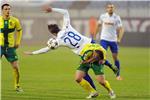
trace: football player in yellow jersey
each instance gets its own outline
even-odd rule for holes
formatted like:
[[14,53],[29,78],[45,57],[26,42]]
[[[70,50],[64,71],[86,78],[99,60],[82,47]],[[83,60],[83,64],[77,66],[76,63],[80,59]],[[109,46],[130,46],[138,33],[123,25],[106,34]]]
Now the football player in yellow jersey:
[[[106,88],[110,96],[111,99],[116,98],[116,96],[109,83],[106,79],[105,81],[105,77],[103,69],[106,58],[106,50],[98,44],[93,44],[89,43],[87,44],[86,44],[83,48],[80,53],[81,59],[82,57],[82,61],[81,63],[77,69],[76,74],[76,80],[81,86],[85,88],[89,88],[88,86],[84,85],[85,83],[83,80],[83,78],[85,74],[86,73],[87,73],[90,68],[93,70],[96,76],[96,78],[98,82],[99,83],[104,87]],[[87,98],[89,98],[96,97],[98,94],[94,92],[90,94]]]
[[[16,49],[19,47],[22,35],[22,28],[18,19],[12,16],[10,16],[10,14],[11,6],[8,4],[3,4],[1,7],[2,12],[2,16],[0,16],[0,38],[1,54],[1,58],[4,55],[8,61],[11,65],[13,69],[14,76],[15,88],[16,92],[22,92],[23,90],[21,88],[19,82],[20,84],[20,75],[18,61],[18,57],[16,53]],[[16,34],[16,39],[14,36],[15,32]]]

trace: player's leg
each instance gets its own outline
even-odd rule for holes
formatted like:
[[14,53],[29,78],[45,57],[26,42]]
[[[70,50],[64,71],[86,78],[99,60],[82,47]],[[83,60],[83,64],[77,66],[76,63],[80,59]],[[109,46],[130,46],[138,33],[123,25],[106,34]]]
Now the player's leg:
[[77,70],[76,73],[75,79],[78,84],[80,84],[81,88],[82,87],[89,92],[95,92],[95,88],[94,90],[91,85],[84,79],[82,78],[85,76],[85,72],[81,71],[82,70]]
[[7,59],[10,63],[13,69],[14,85],[15,89],[17,92],[22,92],[23,91],[20,86],[20,74],[18,62],[18,57],[16,53],[16,50],[13,48],[9,48],[8,50],[7,48],[7,52],[6,55],[5,55]]
[[111,87],[111,86],[107,80],[105,80],[105,76],[103,75],[96,75],[96,78],[99,83],[107,90],[110,96],[110,98],[116,98],[116,96],[114,92]]
[[93,81],[87,72],[86,74],[85,72],[85,76],[83,78],[90,83],[90,84],[96,91],[96,87]]
[[19,68],[18,63],[17,61],[12,61],[14,62],[10,62],[13,69],[14,79],[15,89],[19,88],[20,86],[19,82],[20,76]]
[[106,88],[106,89],[108,92],[111,98],[115,98],[116,97],[108,81],[105,80],[104,71],[103,69],[104,65],[96,63],[94,63],[92,67],[93,70],[96,76],[97,81],[105,88]]
[[[105,50],[107,50],[109,45],[108,41],[102,40],[101,39],[100,44]],[[112,65],[107,59],[104,64],[108,66],[109,67],[113,66]]]
[[116,74],[116,79],[118,80],[122,80],[122,77],[120,75],[120,62],[118,58],[118,53],[112,53],[113,58],[115,65],[118,69],[118,72]]
[[[87,72],[83,78],[90,83],[90,84],[96,91],[96,86],[95,86],[93,81],[89,75]],[[90,65],[86,66],[84,67],[90,67],[88,66]],[[83,59],[82,56],[81,59]]]
[[[98,96],[98,94],[96,90],[92,87],[88,81],[83,78],[88,71],[89,69],[89,65],[87,64],[81,64],[77,70],[76,72],[75,79],[78,84],[90,93],[91,97],[89,98],[92,98]],[[92,94],[92,95],[91,96],[91,94]]]
[[[115,72],[116,74],[117,70],[107,59],[104,63],[105,65],[109,67],[109,68],[113,70],[114,74]],[[105,50],[107,50],[109,45],[109,41],[102,40],[101,39],[100,44]]]
[[122,79],[120,75],[120,62],[118,58],[118,44],[116,42],[112,42],[110,46],[111,52],[112,52],[112,56],[114,61],[115,66],[118,68],[118,73],[117,71],[116,75],[117,80],[122,80]]

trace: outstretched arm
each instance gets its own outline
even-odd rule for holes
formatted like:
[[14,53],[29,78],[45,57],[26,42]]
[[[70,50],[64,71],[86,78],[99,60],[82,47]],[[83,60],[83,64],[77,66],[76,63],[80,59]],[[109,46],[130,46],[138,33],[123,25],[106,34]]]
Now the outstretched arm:
[[48,52],[50,50],[56,49],[59,45],[58,41],[56,39],[52,38],[50,38],[47,43],[47,47],[45,47],[41,49],[31,52],[26,51],[28,52],[24,52],[25,54],[30,55],[40,54]]
[[28,55],[33,55],[45,53],[49,51],[50,49],[48,46],[47,47],[39,49],[40,50],[33,51],[31,52],[29,51],[23,52]]
[[47,14],[49,12],[56,12],[62,14],[63,14],[63,29],[67,28],[68,26],[69,24],[70,26],[70,19],[68,11],[64,9],[56,8],[52,8],[48,6],[44,6],[43,8],[45,12],[46,10]]

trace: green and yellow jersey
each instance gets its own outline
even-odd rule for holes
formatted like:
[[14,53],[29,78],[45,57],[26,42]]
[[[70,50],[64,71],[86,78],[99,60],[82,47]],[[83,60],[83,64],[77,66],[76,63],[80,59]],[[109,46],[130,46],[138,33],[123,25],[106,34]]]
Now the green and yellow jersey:
[[[22,28],[20,23],[18,19],[12,16],[9,16],[11,17],[7,20],[5,20],[4,21],[3,16],[0,16],[0,46],[5,47],[14,47],[15,44],[18,44],[19,45],[21,40],[22,34]],[[15,39],[15,35],[14,37],[15,31],[17,31],[16,34],[16,41]]]
[[[80,54],[82,57],[87,51],[94,50],[98,50],[102,51],[104,56],[104,60],[106,60],[106,51],[103,47],[98,44],[94,44],[88,43],[90,44],[86,44],[81,51]],[[89,53],[89,57],[92,53],[90,55],[90,51]]]

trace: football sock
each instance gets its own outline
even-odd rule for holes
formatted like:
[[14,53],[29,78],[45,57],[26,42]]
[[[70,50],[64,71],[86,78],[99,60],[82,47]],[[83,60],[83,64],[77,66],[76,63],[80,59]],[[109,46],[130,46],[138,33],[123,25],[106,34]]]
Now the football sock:
[[108,90],[108,92],[112,91],[112,89],[108,81],[105,81],[105,84],[101,84]]
[[[116,75],[116,70],[115,66],[112,66],[112,65],[107,59],[104,64],[107,65]],[[118,73],[117,72],[117,74],[118,74]]]
[[92,87],[96,90],[96,88],[93,81],[89,75],[88,74],[87,72],[84,78],[85,80],[89,82]]
[[120,76],[120,61],[118,60],[116,60],[115,63],[116,66],[119,70],[116,76]]
[[112,65],[107,59],[104,64],[111,68],[112,68]]
[[82,87],[86,90],[91,93],[96,92],[96,90],[84,79],[82,79],[80,83],[79,83],[81,87]]
[[15,68],[13,68],[14,79],[15,89],[20,86],[19,83],[19,79],[20,75],[19,74],[19,70]]

